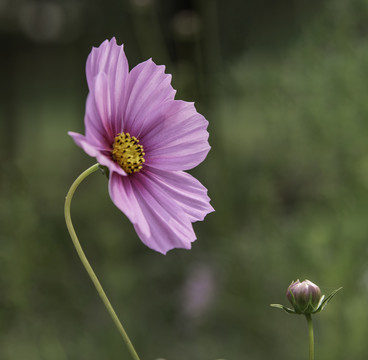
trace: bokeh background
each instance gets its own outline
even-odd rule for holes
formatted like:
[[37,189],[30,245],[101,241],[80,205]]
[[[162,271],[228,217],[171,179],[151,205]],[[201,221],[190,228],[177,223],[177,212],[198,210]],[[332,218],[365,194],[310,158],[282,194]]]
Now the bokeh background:
[[368,0],[261,0],[115,0],[0,0],[0,190],[0,360],[129,359],[129,355],[76,254],[64,224],[63,211],[65,193],[77,175],[94,163],[67,135],[68,130],[84,132],[83,118],[87,89],[84,66],[91,48],[114,36],[125,48],[131,67],[151,57],[171,73],[178,98],[196,102],[197,109],[209,120],[211,151],[205,162],[191,172],[207,187],[216,211],[194,226],[198,237],[191,250],[174,250],[164,257],[142,245],[128,220],[113,205],[108,194],[106,177],[96,174],[88,178],[77,191],[72,206],[73,221],[87,255],[129,333],[142,359],[188,360],[307,359],[307,326],[303,317],[288,315],[269,306],[270,302],[286,304],[285,291],[291,280],[307,278],[317,283],[326,295],[339,286],[344,287],[323,313],[315,317],[316,359],[368,359],[368,246]]

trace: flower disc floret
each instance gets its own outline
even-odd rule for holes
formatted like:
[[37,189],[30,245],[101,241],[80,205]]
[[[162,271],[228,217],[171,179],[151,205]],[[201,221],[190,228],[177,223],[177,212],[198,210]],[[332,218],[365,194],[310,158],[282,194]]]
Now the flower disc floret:
[[116,161],[127,174],[130,174],[138,172],[142,169],[142,165],[145,161],[144,157],[145,153],[142,145],[139,144],[139,140],[135,137],[123,132],[116,135],[113,145],[112,154],[113,161]]

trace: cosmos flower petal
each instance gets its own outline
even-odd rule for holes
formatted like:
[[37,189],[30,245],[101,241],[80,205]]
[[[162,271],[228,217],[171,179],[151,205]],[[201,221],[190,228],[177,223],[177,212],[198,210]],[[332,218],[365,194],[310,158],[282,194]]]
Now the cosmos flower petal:
[[129,71],[127,59],[124,52],[124,47],[122,44],[121,46],[117,45],[115,37],[110,40],[112,41],[106,40],[98,47],[93,47],[92,50],[87,59],[86,66],[86,74],[88,86],[90,89],[93,84],[93,81],[96,75],[102,72],[112,76],[116,75],[122,78],[126,77]]
[[107,75],[104,73],[99,73],[95,78],[94,85],[90,90],[93,97],[94,102],[93,103],[94,107],[95,121],[103,124],[104,129],[108,139],[113,139],[116,134],[112,127],[112,109],[110,89],[109,88]]
[[85,125],[86,139],[88,139],[88,142],[98,145],[101,147],[108,147],[108,143],[110,142],[108,135],[105,130],[104,125],[100,118],[95,104],[94,95],[91,93],[89,93],[86,103],[86,110],[84,120]]
[[69,131],[68,134],[72,137],[76,144],[77,145],[83,149],[88,155],[92,157],[96,157],[99,152],[98,149],[87,141],[85,136],[81,135],[81,134]]
[[125,177],[113,176],[110,180],[110,194],[113,201],[118,208],[126,214],[133,224],[138,235],[144,244],[157,251],[164,254],[168,251],[174,248],[191,248],[191,242],[195,241],[196,237],[189,217],[185,212],[179,203],[168,196],[163,194],[163,190],[160,186],[156,186],[149,172],[147,171],[140,173]]
[[[98,73],[103,72],[107,72],[110,66],[109,56],[110,54],[111,43],[109,40],[105,40],[99,47],[92,47],[92,50],[89,55],[86,62],[86,75],[88,86],[91,89],[94,78]],[[114,50],[114,47],[111,49]]]
[[123,176],[127,175],[123,169],[115,162],[108,156],[105,154],[109,154],[108,149],[100,148],[88,142],[85,136],[74,132],[67,132],[72,137],[76,144],[84,150],[88,155],[97,159],[98,163],[104,166],[108,167],[111,172],[115,172]]
[[113,133],[116,134],[122,131],[122,119],[123,110],[125,107],[125,97],[127,86],[127,81],[129,70],[127,58],[126,58],[123,45],[117,45],[115,37],[111,39],[111,41],[106,40],[97,48],[93,48],[87,60],[86,69],[87,80],[90,91],[95,87],[95,78],[101,73],[105,73],[108,80],[108,95],[104,96],[104,101],[108,101],[110,109],[110,127]]
[[121,176],[127,176],[126,172],[115,162],[109,157],[105,155],[101,154],[96,155],[96,159],[100,165],[105,166],[109,169],[110,173],[116,173],[120,175]]
[[125,177],[121,177],[116,173],[111,173],[109,181],[109,190],[110,196],[115,205],[126,215],[133,224],[139,224],[140,230],[144,237],[150,237],[150,231],[149,226],[142,211],[140,202],[137,197],[134,182],[129,176]]
[[178,204],[189,218],[191,222],[202,221],[208,213],[215,211],[210,204],[210,199],[207,195],[207,190],[198,180],[188,173],[181,171],[176,172],[159,170],[151,167],[147,172],[149,175],[146,182],[150,182],[150,186],[156,188],[159,193],[163,196],[169,197]]
[[174,100],[176,91],[171,85],[171,75],[165,73],[165,67],[157,65],[150,59],[133,68],[129,74],[128,82],[126,106],[124,119],[123,131],[128,131],[138,138],[146,126],[150,126],[150,122],[155,121],[150,115],[154,110],[162,105],[165,101]]
[[141,136],[141,142],[144,146],[146,154],[146,164],[163,170],[169,170],[173,171],[190,169],[196,166],[204,160],[210,148],[208,141],[208,133],[207,131],[208,121],[200,114],[196,110],[193,103],[175,100],[163,104],[158,112],[151,114],[151,117],[157,116],[156,121],[152,122],[150,127],[147,126]]

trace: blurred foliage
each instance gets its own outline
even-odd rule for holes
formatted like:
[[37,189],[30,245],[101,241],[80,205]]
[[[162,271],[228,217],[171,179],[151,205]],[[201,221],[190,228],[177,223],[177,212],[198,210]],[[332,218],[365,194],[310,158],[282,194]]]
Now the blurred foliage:
[[347,359],[362,360],[368,358],[368,347],[365,337],[368,332],[368,268],[367,264],[368,170],[368,0],[302,1],[169,1],[138,0],[126,1],[51,1],[1,0],[0,5],[1,68],[0,101],[1,166],[0,239],[0,358],[5,360],[34,359],[128,359],[128,353],[78,259],[66,230],[63,217],[64,196],[75,177],[94,162],[67,137],[67,130],[83,132],[84,105],[87,91],[83,66],[91,47],[112,36],[124,43],[131,67],[151,56],[158,63],[166,63],[179,97],[196,103],[197,107],[209,120],[211,151],[206,161],[191,172],[207,186],[215,211],[202,223],[195,224],[198,240],[190,251],[176,250],[165,256],[155,253],[141,244],[130,223],[113,205],[108,195],[106,177],[98,175],[91,176],[78,190],[72,205],[73,221],[87,255],[134,343],[142,359],[195,360],[286,359],[307,358],[307,330],[304,318],[286,315],[269,307],[270,303],[286,303],[286,288],[292,280],[308,278],[319,285],[326,295],[339,286],[344,287],[324,313],[315,317],[316,357],[325,360]]

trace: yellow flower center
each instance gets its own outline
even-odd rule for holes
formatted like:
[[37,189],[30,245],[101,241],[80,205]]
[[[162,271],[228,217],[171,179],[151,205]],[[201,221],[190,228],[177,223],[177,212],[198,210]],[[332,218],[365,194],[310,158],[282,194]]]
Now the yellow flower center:
[[122,132],[116,135],[113,145],[112,154],[113,161],[116,161],[127,174],[130,174],[138,172],[142,169],[142,165],[145,161],[144,157],[145,153],[144,154],[143,146],[139,144],[139,140],[133,136],[131,137],[129,133]]

